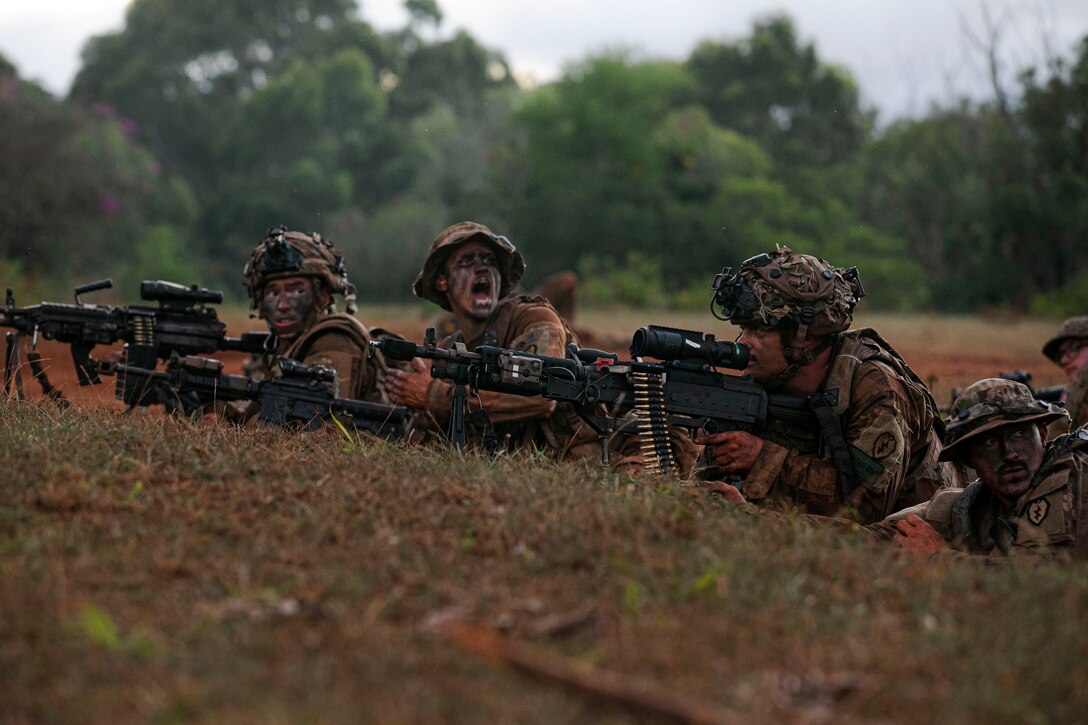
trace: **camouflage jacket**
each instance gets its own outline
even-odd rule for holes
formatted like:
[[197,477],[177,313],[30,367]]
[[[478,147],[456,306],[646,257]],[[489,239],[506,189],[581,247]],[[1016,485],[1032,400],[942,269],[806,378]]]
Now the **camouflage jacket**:
[[[460,341],[470,349],[486,344],[537,354],[559,357],[565,356],[567,344],[578,341],[565,322],[544,298],[525,295],[510,295],[501,300],[488,321],[483,334],[478,339],[466,340],[461,330],[457,330],[439,342],[439,346],[449,348]],[[470,401],[470,410],[476,409],[474,402],[480,403],[488,415],[501,445],[510,450],[532,444],[565,455],[574,443],[573,434],[581,422],[571,407],[535,396],[518,396],[480,390],[480,401]],[[445,380],[433,379],[428,388],[426,410],[434,426],[440,428],[448,424],[452,408],[452,384]]]
[[1088,367],[1081,369],[1070,385],[1064,399],[1066,408],[1072,419],[1072,427],[1076,428],[1088,425]]
[[354,317],[345,313],[334,313],[322,317],[295,340],[281,343],[272,353],[254,356],[245,364],[245,374],[257,380],[280,376],[277,359],[282,356],[308,364],[330,368],[335,371],[335,390],[338,397],[381,403],[389,403],[384,391],[385,363],[378,352],[368,358],[368,344],[371,338],[370,331]]
[[[577,414],[571,404],[555,402],[538,396],[520,396],[480,390],[480,400],[470,399],[469,408],[474,411],[480,403],[489,417],[501,446],[508,450],[529,447],[550,451],[558,457],[569,459],[600,459],[599,437]],[[569,343],[578,343],[577,337],[548,301],[540,296],[510,295],[500,301],[479,339],[465,340],[460,329],[439,342],[440,347],[451,347],[454,343],[463,342],[470,350],[485,344],[554,357],[565,357]],[[452,408],[452,386],[448,381],[436,379],[429,384],[426,407],[432,429],[441,429],[447,426]],[[637,436],[616,434],[609,441],[611,465],[616,469],[631,473],[642,467],[642,457]],[[694,460],[694,446],[684,435],[673,435],[674,450],[684,471],[689,471]],[[475,444],[481,443],[477,431]]]
[[1080,522],[1088,519],[1088,430],[1082,429],[1047,442],[1044,459],[1029,489],[1011,507],[1007,506],[978,479],[967,487],[939,491],[931,501],[899,512],[870,528],[879,538],[891,538],[895,522],[911,514],[917,514],[944,536],[956,551],[979,555],[1010,556],[1045,553],[1080,558],[1088,556],[1088,536],[1078,536]]
[[870,328],[843,332],[835,344],[822,390],[838,396],[833,410],[850,457],[851,470],[847,474],[854,489],[844,501],[829,445],[818,428],[779,423],[759,435],[767,440],[743,484],[743,494],[752,502],[789,503],[810,514],[833,515],[845,508],[863,523],[879,521],[891,512],[929,499],[940,487],[959,479],[954,466],[938,462],[943,426],[929,390],[888,343]]

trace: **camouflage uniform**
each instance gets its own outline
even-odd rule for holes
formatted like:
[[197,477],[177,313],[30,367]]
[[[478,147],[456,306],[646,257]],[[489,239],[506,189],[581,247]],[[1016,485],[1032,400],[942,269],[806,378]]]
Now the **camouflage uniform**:
[[[895,534],[895,523],[910,514],[918,515],[944,536],[956,551],[985,555],[1015,555],[1049,553],[1080,558],[1088,554],[1088,537],[1078,537],[1079,523],[1088,520],[1088,430],[1082,429],[1046,442],[1043,460],[1026,492],[1009,507],[979,479],[964,488],[942,490],[929,502],[897,513],[869,529],[882,538],[889,538]],[[941,459],[953,460],[963,453],[965,443],[996,427],[1033,421],[1046,424],[1063,419],[1066,415],[1060,408],[1034,399],[1029,389],[1020,383],[998,379],[987,379],[969,386],[955,401],[949,420],[947,445]]]
[[1074,427],[1088,426],[1088,367],[1081,370],[1070,385],[1064,398],[1064,402],[1073,422]]
[[833,350],[830,372],[821,389],[838,397],[833,410],[848,446],[856,487],[844,500],[831,450],[818,432],[787,424],[774,424],[760,434],[766,441],[742,488],[749,501],[788,501],[810,514],[832,515],[844,506],[853,507],[862,521],[878,520],[893,510],[929,499],[947,480],[956,476],[953,470],[937,461],[940,450],[939,419],[930,393],[892,349],[871,328],[843,333]]
[[715,280],[715,303],[722,309],[718,316],[737,324],[759,324],[777,328],[783,336],[783,350],[790,367],[779,379],[779,384],[822,352],[823,346],[804,354],[801,344],[809,335],[824,339],[831,350],[827,373],[812,401],[829,405],[819,428],[776,422],[758,434],[766,442],[743,481],[743,494],[750,502],[794,505],[804,513],[833,515],[848,506],[862,522],[878,521],[891,512],[928,499],[949,480],[959,480],[954,467],[938,462],[943,427],[930,391],[893,348],[872,329],[848,330],[856,303],[864,294],[855,270],[836,269],[823,260],[781,248],[773,255],[761,255],[746,262],[735,276],[728,269]]
[[[517,396],[480,390],[480,400],[489,417],[499,440],[509,450],[526,446],[550,449],[566,457],[578,443],[574,433],[585,427],[571,406],[535,396]],[[547,356],[565,357],[567,344],[578,341],[560,316],[544,298],[525,295],[510,295],[501,300],[488,322],[485,333],[477,339],[467,341],[460,329],[440,342],[440,346],[448,348],[462,341],[470,349],[486,344]],[[435,379],[428,386],[426,410],[438,426],[447,426],[452,406],[452,385],[448,381]],[[591,440],[596,442],[596,435],[592,434]]]
[[388,403],[383,387],[385,363],[378,352],[368,357],[369,330],[351,314],[355,311],[355,288],[348,280],[343,260],[331,242],[315,232],[310,234],[290,231],[280,226],[270,229],[265,239],[256,247],[244,269],[244,282],[249,291],[252,309],[259,310],[264,285],[271,280],[293,277],[310,277],[331,294],[338,293],[345,297],[347,313],[339,313],[331,303],[308,328],[292,340],[278,340],[275,348],[268,353],[255,356],[245,364],[245,373],[256,380],[279,377],[278,358],[285,357],[334,370],[336,396],[371,402]]
[[[579,342],[568,324],[544,297],[512,293],[525,269],[523,257],[506,238],[495,235],[485,226],[464,221],[445,230],[435,239],[423,268],[412,287],[417,295],[450,310],[447,294],[435,288],[436,275],[441,272],[449,255],[460,245],[475,241],[485,242],[495,250],[502,281],[499,301],[479,338],[468,340],[459,329],[439,342],[439,346],[449,348],[460,341],[470,350],[485,344],[553,357],[566,357],[568,344]],[[550,451],[565,459],[600,459],[599,437],[577,414],[572,406],[536,396],[519,396],[479,390],[479,401],[470,398],[470,409],[484,408],[500,443],[507,451],[526,447]],[[428,386],[426,408],[431,429],[442,430],[448,423],[452,407],[452,383],[434,378]],[[617,435],[609,442],[613,468],[630,471],[641,466],[637,439],[629,435]],[[681,466],[688,471],[694,460],[694,447],[686,437],[678,436],[673,439]]]
[[[1074,428],[1088,425],[1088,365],[1079,371],[1069,385],[1063,399],[1064,403],[1072,418]],[[1088,341],[1088,315],[1066,319],[1057,335],[1047,342],[1043,348],[1043,354],[1056,364],[1060,365],[1060,346],[1068,339],[1078,339]]]

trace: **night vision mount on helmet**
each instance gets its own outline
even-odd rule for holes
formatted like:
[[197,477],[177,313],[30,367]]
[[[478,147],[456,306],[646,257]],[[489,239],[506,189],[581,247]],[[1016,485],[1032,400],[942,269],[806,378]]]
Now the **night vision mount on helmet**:
[[261,290],[268,281],[290,277],[303,276],[320,280],[330,293],[344,295],[347,313],[351,314],[356,311],[356,287],[349,281],[343,257],[331,242],[315,231],[308,234],[289,230],[282,224],[269,229],[261,243],[255,248],[243,271],[245,285],[249,290],[252,309],[259,309]]

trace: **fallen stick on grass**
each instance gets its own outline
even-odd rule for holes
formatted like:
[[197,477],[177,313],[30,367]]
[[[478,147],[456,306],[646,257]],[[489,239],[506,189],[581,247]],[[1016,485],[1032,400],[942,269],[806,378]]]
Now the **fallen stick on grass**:
[[505,664],[523,673],[562,684],[576,691],[617,704],[637,714],[661,717],[681,722],[704,724],[734,723],[745,719],[737,713],[726,711],[719,707],[681,696],[645,681],[625,678],[616,673],[599,670],[547,651],[542,647],[503,638],[484,628],[461,621],[451,621],[442,628],[443,633],[461,649],[483,659]]

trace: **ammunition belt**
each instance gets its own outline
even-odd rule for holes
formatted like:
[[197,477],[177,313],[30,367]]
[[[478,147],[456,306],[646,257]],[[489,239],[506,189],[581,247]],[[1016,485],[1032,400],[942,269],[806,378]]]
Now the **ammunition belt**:
[[645,372],[634,372],[632,377],[634,388],[634,407],[638,420],[638,434],[645,467],[648,472],[658,474],[678,470],[670,441],[664,397],[664,375]]

